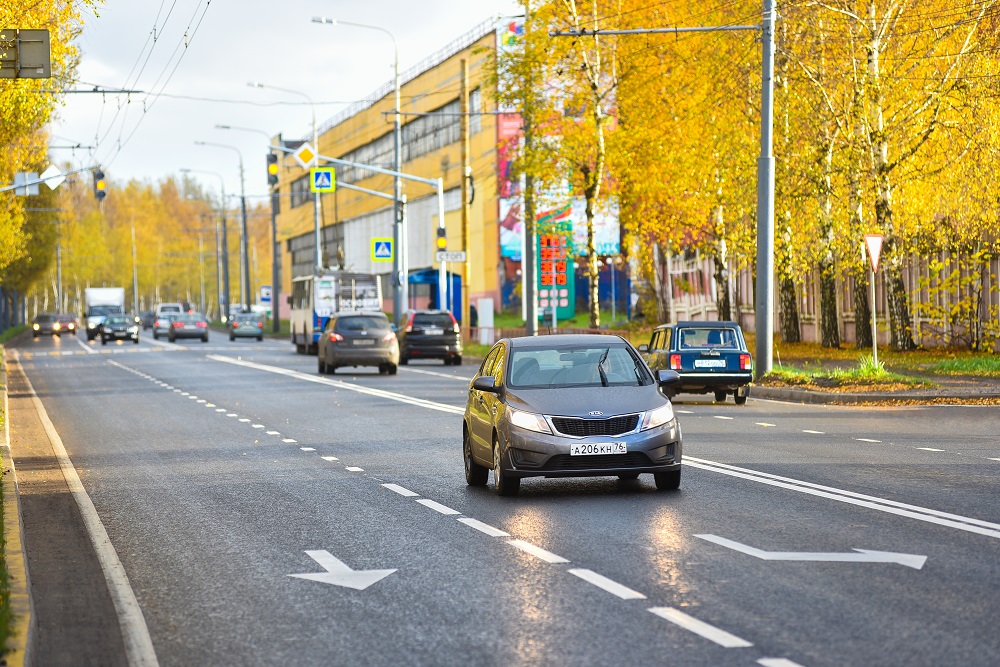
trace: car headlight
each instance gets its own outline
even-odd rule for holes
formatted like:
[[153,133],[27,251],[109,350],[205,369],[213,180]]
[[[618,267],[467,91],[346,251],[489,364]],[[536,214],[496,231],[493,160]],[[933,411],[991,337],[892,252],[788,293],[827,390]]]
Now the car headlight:
[[674,414],[671,403],[668,403],[660,407],[646,412],[643,419],[642,425],[640,430],[645,430],[665,424],[673,420]]
[[39,324],[35,323],[33,325],[33,329],[35,330],[39,330],[40,328]]
[[519,410],[507,407],[508,417],[512,425],[529,430],[544,433],[552,433],[545,419],[540,415]]
[[130,328],[129,326],[129,331],[134,333],[138,331],[138,327],[136,326],[131,326]]

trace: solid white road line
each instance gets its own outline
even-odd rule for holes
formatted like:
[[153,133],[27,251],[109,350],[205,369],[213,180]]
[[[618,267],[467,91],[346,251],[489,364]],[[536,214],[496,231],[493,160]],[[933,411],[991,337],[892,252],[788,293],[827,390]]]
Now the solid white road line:
[[456,520],[483,533],[492,537],[508,537],[511,535],[504,531],[472,518],[467,517],[463,517]]
[[543,549],[523,540],[518,539],[509,541],[506,543],[518,549],[534,556],[546,562],[554,564],[561,563],[566,563],[570,562],[569,560]]
[[110,595],[117,613],[130,667],[156,667],[158,663],[146,623],[123,566],[95,507],[84,487],[58,433],[48,416],[26,373],[23,376],[40,420],[51,442],[53,449],[70,491],[79,506],[82,518],[107,582]]
[[693,457],[684,456],[685,465],[803,493],[879,511],[1000,539],[1000,525],[981,520],[948,513],[881,498],[779,476]]
[[438,372],[417,369],[410,367],[400,368],[399,370],[409,373],[415,373],[439,377],[448,379],[457,380],[467,383],[471,382],[472,378],[459,376]]
[[424,498],[416,500],[416,502],[440,513],[446,515],[458,515],[462,513],[458,511],[429,499]]
[[568,572],[601,589],[622,599],[646,599],[646,596],[642,594],[588,569],[574,568],[576,569],[569,569]]
[[683,628],[701,636],[725,648],[741,648],[754,646],[753,644],[727,632],[692,617],[676,609],[667,607],[655,607],[648,610],[653,613]]
[[383,487],[405,497],[416,497],[420,495],[403,487],[399,485],[390,483],[385,483],[387,484],[382,484]]
[[388,399],[426,408],[459,415],[464,414],[464,407],[454,406],[387,391],[321,377],[279,367],[266,365],[218,355],[206,355],[209,359],[264,371],[339,388]]
[[76,338],[76,342],[88,353],[93,354],[97,353],[97,350],[84,343],[80,338]]

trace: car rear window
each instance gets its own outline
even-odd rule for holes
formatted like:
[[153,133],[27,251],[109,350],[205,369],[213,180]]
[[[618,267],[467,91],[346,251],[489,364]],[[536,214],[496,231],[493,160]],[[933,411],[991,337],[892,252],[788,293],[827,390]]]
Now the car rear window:
[[182,311],[182,308],[178,305],[163,305],[158,309],[162,313],[169,312],[173,312],[178,313]]
[[652,381],[639,359],[633,356],[623,344],[597,347],[533,349],[513,350],[508,385],[514,388],[533,388],[578,386],[602,386],[600,367],[604,372],[608,386],[642,386]]
[[735,330],[727,328],[682,328],[679,333],[680,349],[706,348],[737,348],[737,340]]
[[336,322],[336,330],[341,331],[360,331],[370,329],[389,329],[388,319],[384,316],[365,315],[363,316],[347,316],[338,318]]
[[129,322],[129,319],[123,316],[110,316],[106,318],[106,322],[110,324],[125,324]]
[[412,326],[417,327],[425,328],[429,327],[445,329],[447,330],[452,328],[453,324],[451,316],[447,314],[415,314],[413,319]]
[[237,322],[256,322],[260,320],[260,316],[255,315],[251,314],[249,315],[245,315],[241,314],[236,316],[235,318]]

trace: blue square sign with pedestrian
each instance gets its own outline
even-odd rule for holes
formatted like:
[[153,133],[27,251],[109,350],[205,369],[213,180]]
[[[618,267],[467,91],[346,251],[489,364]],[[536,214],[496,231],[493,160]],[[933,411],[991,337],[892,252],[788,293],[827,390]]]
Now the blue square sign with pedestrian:
[[336,184],[335,177],[335,169],[331,167],[318,167],[310,170],[310,191],[316,193],[325,193],[334,192]]
[[371,257],[371,262],[387,262],[394,260],[394,242],[392,238],[372,238]]

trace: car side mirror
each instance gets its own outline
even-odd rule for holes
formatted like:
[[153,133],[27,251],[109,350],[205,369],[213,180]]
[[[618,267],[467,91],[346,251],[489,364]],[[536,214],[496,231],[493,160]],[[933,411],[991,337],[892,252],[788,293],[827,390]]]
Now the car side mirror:
[[498,393],[499,389],[496,384],[494,376],[479,376],[473,382],[473,389],[493,393]]
[[649,349],[648,345],[646,344],[640,344],[637,349],[640,353],[648,353]]
[[670,370],[659,370],[657,373],[657,381],[660,386],[664,386],[678,383],[680,380],[680,376],[676,371]]

